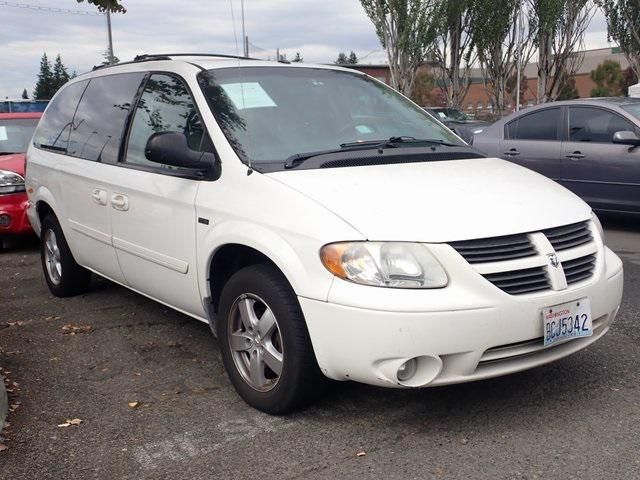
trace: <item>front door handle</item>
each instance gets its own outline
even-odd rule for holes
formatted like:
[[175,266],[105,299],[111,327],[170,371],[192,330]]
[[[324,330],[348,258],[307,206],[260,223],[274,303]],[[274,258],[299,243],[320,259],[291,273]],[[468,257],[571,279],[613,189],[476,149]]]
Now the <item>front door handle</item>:
[[583,154],[579,151],[573,151],[575,152],[565,155],[566,158],[573,159],[579,159],[584,158],[584,154]]
[[520,153],[516,148],[512,148],[504,152],[504,155],[509,156],[516,156],[520,155]]
[[129,201],[127,196],[119,193],[114,193],[111,198],[111,204],[114,209],[122,211],[127,211],[129,208]]
[[93,200],[100,205],[106,206],[107,202],[107,192],[103,190],[99,189],[95,189],[92,193],[91,195]]

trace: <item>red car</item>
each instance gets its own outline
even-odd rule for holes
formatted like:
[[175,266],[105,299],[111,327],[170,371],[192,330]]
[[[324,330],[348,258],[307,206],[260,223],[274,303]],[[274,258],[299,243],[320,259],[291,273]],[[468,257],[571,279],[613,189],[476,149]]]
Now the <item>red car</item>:
[[27,198],[24,179],[25,171],[25,154],[42,113],[0,113],[0,249],[2,248],[7,237],[31,233],[32,229],[26,215]]

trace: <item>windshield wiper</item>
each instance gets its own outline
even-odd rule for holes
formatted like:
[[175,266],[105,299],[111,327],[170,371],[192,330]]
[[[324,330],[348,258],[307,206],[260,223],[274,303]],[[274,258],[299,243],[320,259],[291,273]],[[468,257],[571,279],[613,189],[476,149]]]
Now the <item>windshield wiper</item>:
[[398,148],[398,144],[418,144],[437,145],[455,147],[462,146],[437,139],[418,139],[408,136],[395,136],[385,140],[374,140],[350,142],[340,144],[341,149],[333,149],[321,151],[295,154],[287,158],[284,165],[285,169],[290,169],[311,158],[322,155],[350,151],[378,149],[380,153],[387,148]]

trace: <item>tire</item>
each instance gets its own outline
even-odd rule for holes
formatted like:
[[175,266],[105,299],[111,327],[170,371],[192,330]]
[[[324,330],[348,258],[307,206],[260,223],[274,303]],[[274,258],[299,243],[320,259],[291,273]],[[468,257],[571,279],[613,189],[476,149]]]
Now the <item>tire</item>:
[[86,292],[90,285],[91,273],[76,263],[70,250],[59,223],[56,217],[50,213],[42,223],[40,249],[42,266],[46,282],[52,294],[57,297],[69,297]]
[[[221,295],[219,313],[216,323],[216,331],[226,371],[237,392],[248,404],[261,411],[271,414],[283,414],[305,406],[318,397],[328,381],[320,371],[314,354],[304,318],[295,293],[281,272],[269,265],[259,264],[241,269],[232,276],[224,287]],[[253,330],[247,328],[247,316],[258,322],[253,324]],[[278,353],[280,359],[281,371],[270,367],[278,365]],[[272,313],[271,320],[267,310]]]

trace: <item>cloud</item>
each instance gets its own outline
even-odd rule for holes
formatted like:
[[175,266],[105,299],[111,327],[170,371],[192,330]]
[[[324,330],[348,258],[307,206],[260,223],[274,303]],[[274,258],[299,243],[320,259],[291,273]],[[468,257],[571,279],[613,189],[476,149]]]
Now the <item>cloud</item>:
[[[250,54],[259,58],[274,57],[276,48],[291,57],[299,50],[306,62],[329,63],[336,59],[338,52],[353,50],[368,63],[381,63],[385,58],[372,25],[358,0],[245,0],[245,24],[251,46]],[[240,0],[124,0],[129,12],[112,16],[115,55],[123,61],[141,53],[186,52],[213,52],[233,54],[242,51]],[[50,58],[60,53],[66,66],[80,73],[102,62],[107,45],[105,17],[55,13],[0,5],[2,55],[0,55],[0,97],[18,97],[24,87],[31,93],[34,87],[42,53],[46,51]],[[586,42],[588,48],[606,47],[606,25],[600,13],[592,23]],[[25,4],[55,8],[65,8],[94,13],[95,9],[86,3],[78,4],[73,0],[26,0]],[[231,2],[236,25],[235,32],[232,21]]]

